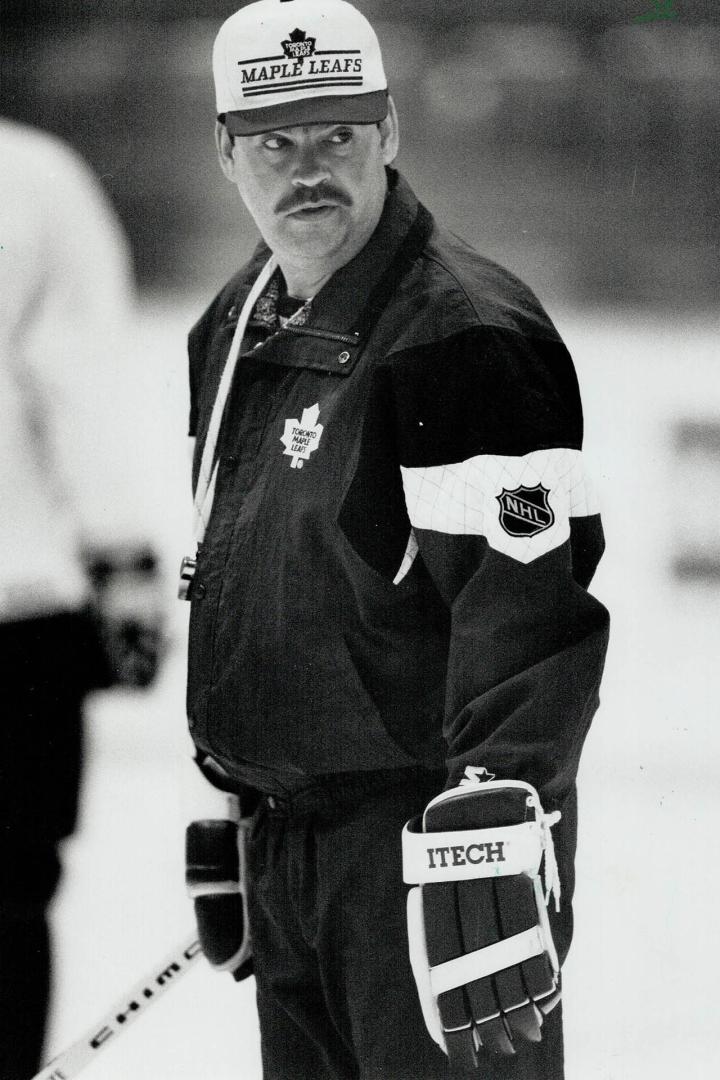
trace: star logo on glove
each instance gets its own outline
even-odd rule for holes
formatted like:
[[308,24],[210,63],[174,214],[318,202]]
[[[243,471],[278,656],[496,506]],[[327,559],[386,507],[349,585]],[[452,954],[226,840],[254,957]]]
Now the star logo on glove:
[[302,469],[303,464],[318,447],[324,427],[317,423],[319,412],[319,403],[311,407],[303,409],[301,421],[295,418],[285,420],[284,433],[279,440],[286,446],[282,454],[291,456],[291,468]]

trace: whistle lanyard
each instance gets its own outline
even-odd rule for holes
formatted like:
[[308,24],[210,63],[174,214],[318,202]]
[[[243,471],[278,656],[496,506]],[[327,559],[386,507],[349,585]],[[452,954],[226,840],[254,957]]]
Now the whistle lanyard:
[[260,296],[278,265],[275,256],[271,256],[260,272],[242,308],[222,374],[212,411],[202,455],[194,500],[195,524],[195,538],[198,545],[202,543],[213,505],[218,466],[215,453],[224,411],[248,321]]

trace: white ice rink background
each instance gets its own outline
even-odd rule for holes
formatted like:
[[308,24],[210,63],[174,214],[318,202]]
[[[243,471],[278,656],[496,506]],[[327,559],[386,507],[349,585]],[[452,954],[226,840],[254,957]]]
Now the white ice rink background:
[[[677,418],[720,418],[719,327],[702,320],[661,318],[650,314],[560,315],[555,318],[575,358],[585,402],[587,456],[601,495],[608,549],[592,589],[611,609],[614,627],[600,710],[588,737],[580,774],[580,823],[575,941],[565,971],[567,1080],[706,1080],[720,1074],[720,1052],[715,985],[720,967],[718,951],[716,839],[720,818],[718,688],[720,669],[720,585],[678,583],[669,571],[674,550],[681,544],[719,545],[720,464],[694,477],[674,452],[672,434]],[[87,718],[88,755],[78,833],[64,848],[65,879],[54,910],[56,961],[54,1012],[47,1049],[50,1058],[84,1032],[131,985],[192,930],[192,912],[183,887],[184,813],[176,763],[182,749],[186,607],[174,605],[173,646],[158,686],[148,694],[116,693],[97,696]],[[200,962],[128,1032],[118,1036],[83,1074],[90,1080],[261,1080],[253,979],[237,985]],[[168,565],[173,571],[190,544],[184,337],[203,304],[145,304],[140,336],[154,421],[139,437],[157,485]]]

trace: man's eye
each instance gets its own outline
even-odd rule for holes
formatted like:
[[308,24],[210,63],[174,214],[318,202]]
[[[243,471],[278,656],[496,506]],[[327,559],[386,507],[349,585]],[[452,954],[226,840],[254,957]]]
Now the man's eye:
[[286,146],[289,141],[282,136],[278,135],[271,135],[263,140],[263,146],[268,149],[273,150],[279,150]]
[[343,145],[348,143],[352,140],[353,134],[350,129],[343,129],[333,133],[329,138],[330,142],[336,145]]

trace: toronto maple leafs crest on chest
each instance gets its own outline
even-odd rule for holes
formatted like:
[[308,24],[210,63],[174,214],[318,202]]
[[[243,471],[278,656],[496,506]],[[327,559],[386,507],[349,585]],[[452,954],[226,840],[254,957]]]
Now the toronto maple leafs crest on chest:
[[291,457],[291,468],[302,468],[304,462],[309,460],[312,453],[318,448],[324,428],[322,424],[317,423],[319,415],[319,403],[303,409],[301,418],[289,418],[284,421],[284,432],[280,439],[285,447],[283,454]]

